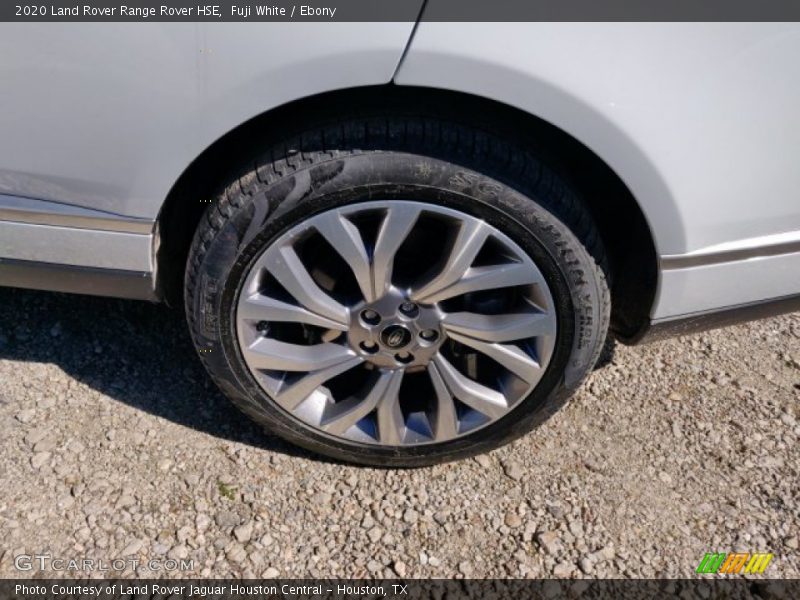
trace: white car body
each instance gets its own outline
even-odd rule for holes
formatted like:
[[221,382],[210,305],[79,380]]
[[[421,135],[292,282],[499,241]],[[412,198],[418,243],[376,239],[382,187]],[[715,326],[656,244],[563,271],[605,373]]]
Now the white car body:
[[160,217],[173,189],[193,162],[229,132],[287,105],[332,92],[390,85],[445,90],[511,107],[549,123],[587,148],[624,182],[647,223],[655,257],[652,299],[644,309],[649,325],[677,323],[718,312],[765,305],[782,311],[796,306],[800,293],[800,178],[796,151],[800,148],[800,78],[795,64],[800,53],[800,23],[443,23],[183,23],[1,24],[0,34],[0,284],[161,300],[159,248],[171,234]]

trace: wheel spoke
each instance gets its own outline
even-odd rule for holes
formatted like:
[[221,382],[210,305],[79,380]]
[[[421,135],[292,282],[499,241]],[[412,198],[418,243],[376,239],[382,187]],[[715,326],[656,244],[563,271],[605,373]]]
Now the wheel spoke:
[[372,269],[374,293],[378,298],[391,284],[395,255],[415,224],[420,214],[420,209],[413,205],[401,205],[399,206],[390,206],[387,210],[379,230],[373,254]]
[[381,396],[378,403],[377,412],[378,440],[383,444],[396,445],[402,444],[406,430],[405,421],[400,407],[399,392],[404,372],[401,368],[392,372],[391,378],[386,389]]
[[528,355],[524,350],[514,345],[485,342],[450,332],[450,338],[474,349],[489,357],[531,385],[535,385],[541,377],[542,370],[538,362]]
[[259,293],[256,293],[241,299],[238,308],[238,318],[253,321],[282,322],[294,322],[308,324],[330,329],[347,330],[347,326],[343,324],[312,312],[302,307],[277,300]]
[[321,421],[320,425],[323,430],[334,435],[341,435],[375,409],[389,389],[392,382],[397,376],[398,371],[382,371],[373,382],[365,397],[354,396],[327,407]]
[[501,393],[476,382],[468,378],[458,371],[442,354],[438,353],[433,359],[439,373],[453,396],[475,410],[493,419],[499,418],[506,413],[508,406],[505,398]]
[[376,300],[369,257],[361,235],[357,227],[348,219],[335,210],[322,215],[315,220],[315,226],[317,230],[341,256],[352,270],[364,298],[368,303]]
[[327,368],[311,372],[288,385],[282,382],[273,396],[277,403],[290,411],[294,410],[318,388],[324,383],[336,376],[357,366],[363,362],[361,358],[356,356],[346,361]]
[[429,292],[425,295],[424,300],[429,303],[440,302],[456,296],[472,292],[538,283],[542,281],[541,275],[530,265],[522,263],[509,263],[506,264],[476,267],[469,267],[461,278],[451,284],[441,288],[437,291]]
[[421,288],[412,291],[411,297],[414,301],[427,303],[431,302],[430,298],[434,297],[439,293],[462,279],[480,251],[490,234],[490,229],[483,221],[463,221],[445,264],[438,274]]
[[436,402],[432,424],[435,441],[442,441],[456,437],[458,434],[458,419],[455,404],[451,393],[450,393],[435,364],[429,363],[427,368],[436,396]]
[[251,364],[254,368],[284,371],[313,371],[337,365],[347,361],[356,356],[355,352],[347,347],[331,343],[324,343],[309,345],[292,344],[265,337],[259,337],[246,350]]
[[551,313],[529,312],[489,315],[466,312],[451,313],[446,315],[441,323],[448,333],[457,333],[488,342],[505,342],[541,336],[551,336],[555,334],[555,318]]
[[346,326],[348,322],[348,310],[332,298],[318,286],[311,276],[293,248],[288,244],[272,252],[269,256],[266,268],[287,291],[304,307],[310,311],[331,320]]

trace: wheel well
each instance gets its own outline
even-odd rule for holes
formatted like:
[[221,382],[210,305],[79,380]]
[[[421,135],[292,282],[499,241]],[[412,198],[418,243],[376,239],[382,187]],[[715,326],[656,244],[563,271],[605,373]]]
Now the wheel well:
[[607,251],[611,278],[612,306],[611,329],[620,340],[632,339],[647,325],[657,286],[657,257],[651,232],[641,209],[630,191],[616,173],[596,154],[564,131],[530,114],[494,101],[455,92],[423,88],[401,87],[390,84],[328,93],[287,104],[253,118],[217,140],[189,165],[173,186],[163,206],[157,221],[157,293],[172,306],[182,307],[183,279],[187,257],[195,230],[210,201],[219,193],[228,178],[251,160],[257,148],[290,134],[309,121],[334,117],[376,107],[429,112],[460,118],[503,134],[519,137],[578,190],[597,225]]

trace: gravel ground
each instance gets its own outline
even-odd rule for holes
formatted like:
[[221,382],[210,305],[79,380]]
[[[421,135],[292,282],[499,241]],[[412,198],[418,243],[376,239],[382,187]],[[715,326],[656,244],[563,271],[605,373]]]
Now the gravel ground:
[[401,577],[690,576],[706,551],[768,551],[775,554],[767,575],[800,578],[800,479],[799,475],[800,313],[637,348],[617,347],[567,407],[537,431],[510,446],[478,458],[432,468],[393,471],[346,466],[319,459],[263,433],[228,404],[203,373],[178,312],[143,303],[0,289],[0,576],[32,575],[15,570],[13,556],[49,552],[53,557],[111,559],[134,556],[145,562],[139,576],[159,575],[146,569],[147,559],[192,559],[195,570],[169,575],[270,577],[375,576]]

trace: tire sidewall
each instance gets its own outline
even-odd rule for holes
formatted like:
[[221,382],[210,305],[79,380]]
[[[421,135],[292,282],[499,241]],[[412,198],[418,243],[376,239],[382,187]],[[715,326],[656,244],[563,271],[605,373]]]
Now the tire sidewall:
[[[200,268],[200,278],[215,284],[202,286],[204,344],[217,350],[206,358],[218,384],[247,413],[282,436],[306,448],[348,461],[377,465],[425,465],[480,453],[515,439],[554,414],[591,367],[606,333],[596,325],[602,322],[601,290],[595,278],[585,276],[593,271],[593,261],[572,232],[547,208],[549,199],[533,197],[484,174],[439,159],[395,152],[354,154],[317,163],[269,184],[257,182],[209,245]],[[246,366],[237,340],[235,314],[241,287],[258,256],[285,231],[315,214],[341,206],[376,200],[401,200],[425,202],[460,211],[484,220],[507,235],[534,260],[549,286],[557,318],[556,342],[548,367],[534,390],[504,417],[468,435],[439,444],[404,447],[390,447],[339,440],[303,424],[268,398]],[[218,317],[209,319],[209,309]]]

